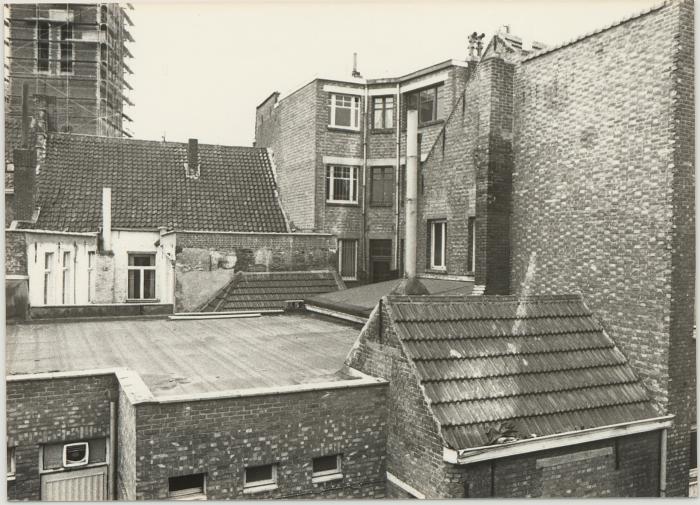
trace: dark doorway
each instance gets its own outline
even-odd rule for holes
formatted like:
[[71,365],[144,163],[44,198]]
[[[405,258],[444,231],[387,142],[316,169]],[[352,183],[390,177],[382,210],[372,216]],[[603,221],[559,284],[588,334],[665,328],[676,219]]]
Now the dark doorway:
[[371,282],[375,283],[389,280],[395,277],[395,272],[391,271],[392,249],[392,239],[377,239],[375,240],[370,240],[370,256]]

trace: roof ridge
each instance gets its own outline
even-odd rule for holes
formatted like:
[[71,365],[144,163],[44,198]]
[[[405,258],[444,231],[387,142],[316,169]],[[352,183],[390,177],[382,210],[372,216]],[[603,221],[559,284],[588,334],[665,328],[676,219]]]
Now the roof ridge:
[[[521,415],[515,415],[508,417],[508,421],[524,418],[528,418],[548,416],[590,410],[593,408],[607,408],[628,405],[649,403],[648,397],[643,400],[635,400],[623,401],[612,403],[605,403],[592,407],[589,405],[568,409],[554,410],[553,411]],[[443,423],[442,426],[447,427],[472,426],[476,425],[502,421],[502,419],[490,419],[476,422],[464,423]]]
[[[149,139],[143,139],[124,137],[78,133],[56,132],[49,132],[49,138],[62,138],[69,139],[74,137],[81,138],[87,138],[99,140],[129,143],[138,144],[153,144],[178,145],[187,147],[187,142],[172,141]],[[198,142],[199,147],[206,146],[220,147],[260,151],[266,151],[266,148],[253,146],[246,146],[223,144],[215,144]]]
[[490,336],[474,335],[439,337],[425,338],[415,338],[403,339],[409,342],[426,342],[445,341],[460,340],[483,339],[494,339],[499,338],[503,339],[516,338],[545,337],[566,335],[570,334],[593,333],[591,334],[602,333],[602,329],[595,329],[591,330],[561,331],[560,332],[544,333],[513,334]]
[[[474,402],[481,402],[491,400],[498,400],[506,398],[524,397],[529,396],[542,395],[552,393],[559,393],[577,391],[623,385],[632,384],[639,384],[640,380],[635,377],[631,379],[624,379],[600,384],[582,385],[557,389],[547,389],[539,391],[524,393],[517,393],[486,397],[482,396],[474,398],[455,400],[430,401],[432,405],[451,404]],[[615,366],[621,366],[619,364]]]

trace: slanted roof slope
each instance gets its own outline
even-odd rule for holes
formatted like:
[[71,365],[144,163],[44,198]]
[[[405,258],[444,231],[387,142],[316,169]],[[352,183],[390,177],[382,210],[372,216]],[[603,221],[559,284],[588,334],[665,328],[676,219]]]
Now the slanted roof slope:
[[415,365],[421,387],[440,428],[445,444],[455,450],[490,445],[501,426],[511,422],[519,439],[533,435],[542,436],[651,418],[657,415],[641,382],[634,374],[626,359],[579,297],[533,297],[521,299],[495,296],[461,297],[388,297],[387,310],[406,353]]
[[182,230],[261,232],[287,232],[286,222],[279,203],[271,164],[267,151],[261,148],[199,144],[200,174],[198,179],[187,178],[184,165],[187,161],[187,143],[136,140],[110,137],[54,133],[48,137],[46,161],[39,176],[38,205],[42,208],[34,228],[67,231],[96,231],[100,224],[102,187],[110,187],[112,192],[112,228],[155,229],[161,226]]

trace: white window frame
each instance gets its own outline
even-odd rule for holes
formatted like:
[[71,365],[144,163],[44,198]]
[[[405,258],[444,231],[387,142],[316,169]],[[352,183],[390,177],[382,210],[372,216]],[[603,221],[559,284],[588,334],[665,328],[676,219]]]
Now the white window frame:
[[[277,466],[276,462],[271,464],[261,465],[253,465],[244,469],[244,493],[252,493],[265,491],[275,489],[277,488]],[[271,479],[263,480],[258,480],[251,482],[247,482],[247,472],[249,468],[254,468],[261,467],[264,466],[271,466]]]
[[469,246],[471,250],[471,263],[469,266],[469,271],[475,274],[476,266],[476,218],[472,217],[471,219],[468,219],[469,223],[471,229],[469,230],[471,235],[471,242]]
[[8,446],[7,449],[9,457],[9,465],[6,471],[6,476],[7,480],[14,480],[16,473],[16,453],[15,451],[16,447],[12,446]]
[[62,260],[61,265],[61,305],[67,305],[71,303],[70,291],[71,285],[71,255],[70,251],[63,251],[61,257]]
[[[128,281],[129,283],[128,273],[131,271],[139,270],[140,272],[139,280],[140,284],[139,288],[140,298],[128,298],[128,300],[139,301],[152,301],[157,300],[157,295],[156,297],[158,283],[156,265],[157,261],[155,252],[129,252],[127,255],[127,297],[128,295]],[[144,271],[146,270],[153,271],[155,277],[153,298],[143,298],[144,290]],[[154,260],[154,266],[143,266],[129,265],[129,258],[132,256],[145,256],[148,255],[153,256]]]
[[[326,181],[328,178],[328,171],[330,171],[330,184],[327,191],[326,200],[327,203],[351,204],[358,204],[358,193],[360,192],[359,183],[359,167],[350,165],[327,165]],[[334,183],[336,179],[336,175],[335,174],[336,168],[350,168],[350,179],[349,198],[348,200],[336,199],[334,193]]]
[[[360,96],[338,93],[330,93],[330,122],[329,126],[334,128],[343,129],[354,131],[360,131]],[[336,108],[342,107],[337,104],[339,97],[350,100],[351,104],[350,110],[351,126],[340,125],[336,124]],[[346,108],[343,105],[342,108]]]
[[313,459],[312,462],[312,482],[316,483],[339,479],[343,478],[342,469],[342,454],[332,455],[322,456],[318,457],[325,457],[336,456],[336,468],[334,469],[316,472],[313,471]]
[[44,253],[44,294],[43,299],[44,305],[51,305],[55,295],[54,290],[54,274],[55,253],[52,251]]
[[[63,467],[66,468],[76,467],[80,467],[88,465],[89,461],[89,442],[78,442],[76,443],[68,443],[63,446]],[[83,446],[85,450],[85,456],[81,461],[77,462],[69,462],[67,459],[67,454],[68,448],[73,446]]]
[[94,301],[95,281],[95,271],[96,251],[87,251],[88,261],[87,277],[88,285],[88,302],[91,303]]
[[[446,230],[447,220],[434,220],[430,222],[430,241],[431,239],[430,248],[430,266],[431,270],[446,271]],[[442,265],[435,265],[435,251],[436,247],[435,240],[436,235],[435,230],[439,224],[442,228],[442,240],[441,249]]]
[[[341,275],[343,280],[353,281],[357,281],[358,263],[358,246],[359,240],[349,238],[345,239],[341,238],[342,239],[338,239],[338,271]],[[350,242],[354,244],[355,254],[354,276],[342,276],[343,243]]]

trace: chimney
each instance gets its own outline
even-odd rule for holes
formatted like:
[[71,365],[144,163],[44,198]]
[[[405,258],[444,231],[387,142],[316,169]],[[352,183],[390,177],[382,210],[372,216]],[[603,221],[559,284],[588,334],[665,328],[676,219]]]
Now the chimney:
[[31,221],[33,217],[35,206],[36,180],[36,157],[34,149],[15,149],[13,153],[14,171],[14,219],[20,221]]
[[417,235],[418,159],[418,111],[410,108],[407,112],[406,163],[406,187],[405,210],[405,241],[404,254],[405,278],[392,290],[391,294],[404,295],[424,295],[430,293],[416,276],[417,270]]
[[29,109],[28,83],[24,82],[22,86],[22,121],[21,125],[22,143],[22,148],[26,150],[29,146],[29,130],[30,126]]
[[468,38],[469,48],[469,53],[467,61],[477,61],[481,56],[483,49],[483,39],[486,35],[483,33],[479,35],[477,32],[473,32]]
[[112,208],[111,203],[111,188],[104,187],[102,191],[102,249],[107,252],[112,250],[111,237],[111,212]]
[[200,175],[200,165],[198,149],[198,140],[194,138],[190,138],[188,142],[188,154],[187,152],[188,160],[186,164],[185,162],[186,177],[193,179],[198,179]]
[[362,77],[361,73],[357,70],[357,54],[355,51],[353,54],[353,66],[352,77],[356,78],[360,78]]

